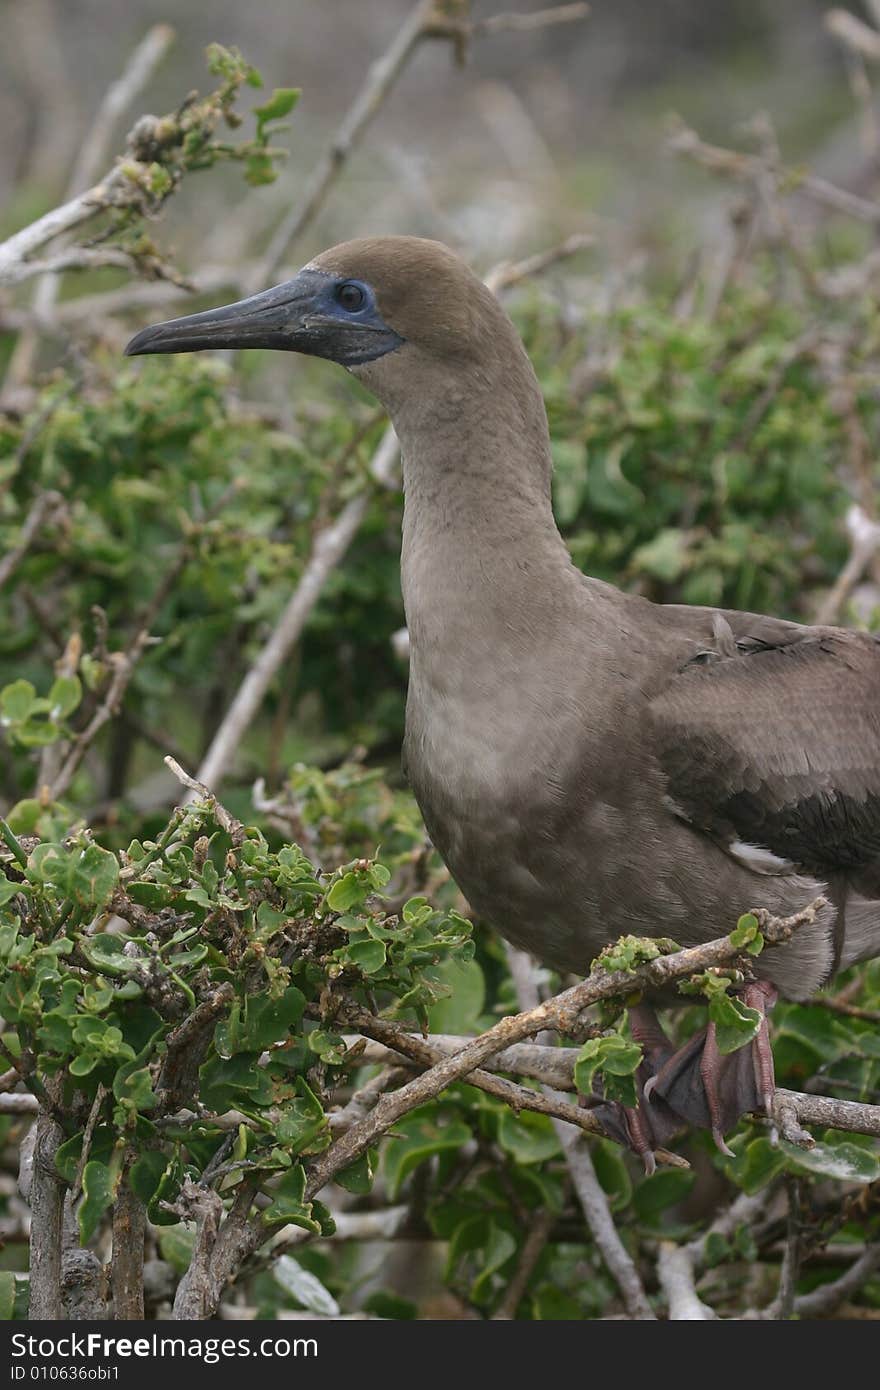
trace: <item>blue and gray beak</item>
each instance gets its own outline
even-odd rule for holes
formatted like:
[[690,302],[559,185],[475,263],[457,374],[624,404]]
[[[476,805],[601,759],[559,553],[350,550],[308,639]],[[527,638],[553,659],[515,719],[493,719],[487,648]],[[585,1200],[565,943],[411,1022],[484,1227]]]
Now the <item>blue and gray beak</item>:
[[344,301],[353,299],[351,284],[320,270],[304,269],[294,279],[229,305],[152,325],[138,332],[126,346],[125,355],[183,353],[214,349],[264,348],[298,352],[331,360],[348,367],[374,360],[399,347],[405,341],[383,321],[369,286],[357,284],[363,302],[354,310]]

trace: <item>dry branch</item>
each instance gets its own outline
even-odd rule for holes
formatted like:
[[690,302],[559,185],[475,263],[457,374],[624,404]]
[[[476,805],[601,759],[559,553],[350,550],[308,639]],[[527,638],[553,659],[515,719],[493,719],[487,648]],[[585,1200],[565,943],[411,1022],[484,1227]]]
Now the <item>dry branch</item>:
[[61,495],[54,491],[44,491],[39,494],[31,507],[23,524],[19,542],[0,561],[0,589],[7,583],[36,540],[43,526],[55,518],[65,507],[65,502]]
[[548,1207],[537,1211],[521,1250],[515,1271],[501,1301],[491,1320],[511,1320],[515,1318],[518,1306],[527,1289],[530,1278],[545,1247],[556,1219],[556,1213]]
[[669,138],[669,146],[675,152],[689,157],[712,173],[766,187],[769,178],[774,190],[805,194],[822,206],[871,224],[880,223],[880,205],[834,185],[820,176],[792,171],[778,166],[766,157],[716,146],[702,140],[694,130],[678,121]]
[[63,1185],[55,1165],[55,1156],[64,1136],[61,1127],[53,1117],[41,1112],[36,1120],[32,1174],[28,1198],[31,1210],[29,1319],[34,1320],[60,1320],[64,1315],[61,1293],[62,1269]]
[[845,1273],[838,1278],[794,1299],[793,1310],[799,1318],[812,1318],[825,1316],[833,1312],[846,1300],[856,1293],[880,1267],[880,1241],[866,1245],[864,1252]]
[[249,289],[256,289],[270,281],[291,245],[311,223],[323,205],[328,193],[366,129],[386,99],[419,43],[425,37],[429,21],[434,11],[434,0],[418,0],[398,30],[386,52],[370,66],[365,82],[332,139],[327,149],[312,171],[302,198],[278,226],[264,255],[254,269]]
[[599,1182],[589,1149],[579,1141],[579,1137],[558,1123],[553,1123],[561,1143],[573,1184],[588,1227],[605,1265],[618,1287],[629,1317],[634,1320],[655,1320],[655,1315],[651,1307],[635,1262],[623,1242],[616,1228],[607,1197]]
[[828,593],[824,598],[816,614],[816,623],[821,624],[832,624],[838,621],[843,606],[880,550],[880,524],[870,519],[859,505],[854,505],[849,508],[846,519],[846,526],[850,544],[850,552],[846,562]]
[[[789,1111],[798,1123],[876,1137],[880,1137],[880,1106],[778,1088],[776,1092],[776,1110]],[[522,1043],[517,1043],[484,1062],[484,1070],[516,1073],[561,1090],[574,1090],[573,1069],[577,1053],[573,1049]],[[425,1040],[410,1034],[402,1034],[415,1045],[421,1044],[437,1056],[452,1056],[471,1040],[462,1036],[431,1035]],[[395,1040],[379,1046],[369,1044],[362,1056],[364,1064],[399,1063],[410,1051],[400,1044],[400,1033]],[[380,1020],[380,1027],[395,1027]],[[663,1161],[671,1161],[662,1149]],[[4,1098],[0,1097],[0,1112]]]
[[[654,1315],[636,1265],[617,1232],[608,1200],[598,1180],[590,1152],[576,1133],[554,1118],[554,1128],[563,1152],[571,1181],[596,1246],[608,1270],[619,1289],[629,1316],[635,1320],[654,1320]],[[505,948],[521,1009],[539,1003],[539,993],[529,955],[509,945]],[[545,1084],[542,1091],[551,1103],[558,1103],[564,1098],[551,1087]]]
[[664,1240],[660,1246],[657,1269],[659,1281],[668,1305],[669,1320],[712,1320],[716,1316],[701,1300],[696,1292],[694,1263],[688,1248]]
[[[596,1002],[643,988],[663,988],[687,976],[715,966],[724,966],[741,957],[741,952],[725,937],[652,960],[630,973],[599,970],[579,984],[525,1012],[504,1019],[456,1053],[434,1064],[429,1070],[395,1092],[382,1096],[369,1116],[346,1133],[313,1163],[307,1180],[306,1199],[313,1197],[343,1168],[356,1161],[397,1120],[417,1106],[431,1100],[455,1082],[463,1079],[505,1048],[547,1028],[567,1035],[576,1031],[583,1011]],[[781,920],[760,909],[755,912],[768,946],[785,941],[802,925],[813,921],[826,902],[821,897],[800,912]]]
[[[596,1116],[589,1110],[572,1104],[560,1095],[546,1095],[500,1077],[478,1067],[462,1078],[465,1082],[506,1102],[515,1111],[525,1110],[543,1114],[579,1131],[605,1137],[605,1132]],[[446,1057],[455,1056],[455,1050],[433,1047],[433,1038],[427,1041],[405,1032],[394,1024],[374,1016],[359,1008],[346,1008],[345,1020],[366,1035],[380,1041],[387,1047],[425,1068],[434,1067]],[[675,1166],[688,1166],[685,1160],[668,1150],[658,1150],[658,1161]],[[515,1049],[509,1049],[505,1055],[510,1055]]]
[[830,33],[849,49],[863,57],[876,62],[880,62],[880,33],[847,10],[835,8],[825,14],[825,26]]

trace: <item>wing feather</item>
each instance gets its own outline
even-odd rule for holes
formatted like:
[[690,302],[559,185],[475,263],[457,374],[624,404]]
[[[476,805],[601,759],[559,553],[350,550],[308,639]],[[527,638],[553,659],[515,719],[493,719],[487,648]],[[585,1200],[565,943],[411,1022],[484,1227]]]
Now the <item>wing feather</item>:
[[763,850],[808,874],[840,876],[870,892],[880,887],[880,644],[871,634],[781,625],[761,634],[751,631],[742,614],[734,627],[724,617],[716,621],[713,643],[687,662],[650,703],[657,756],[667,776],[669,802],[695,826],[725,845]]

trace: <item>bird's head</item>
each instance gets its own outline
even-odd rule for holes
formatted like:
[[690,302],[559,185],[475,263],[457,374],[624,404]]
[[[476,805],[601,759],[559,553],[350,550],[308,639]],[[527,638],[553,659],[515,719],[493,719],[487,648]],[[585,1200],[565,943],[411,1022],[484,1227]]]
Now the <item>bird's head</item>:
[[512,327],[494,297],[460,258],[438,242],[411,237],[389,236],[349,241],[321,253],[290,280],[232,304],[153,325],[140,331],[127,345],[126,355],[191,352],[207,349],[270,348],[297,352],[332,360],[354,371],[382,399],[398,395],[397,382],[420,367],[455,363],[458,369],[480,356],[491,355],[500,331],[503,338]]

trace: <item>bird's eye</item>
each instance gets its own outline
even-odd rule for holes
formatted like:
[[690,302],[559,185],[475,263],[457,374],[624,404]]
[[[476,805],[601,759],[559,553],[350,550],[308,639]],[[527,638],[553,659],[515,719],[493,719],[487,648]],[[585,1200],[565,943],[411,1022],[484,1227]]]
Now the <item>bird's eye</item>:
[[366,295],[364,289],[355,282],[344,282],[337,287],[335,296],[338,303],[345,311],[354,313],[361,309],[366,301]]

